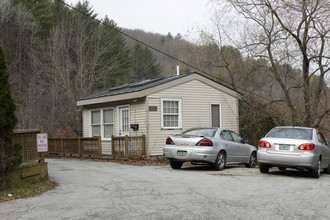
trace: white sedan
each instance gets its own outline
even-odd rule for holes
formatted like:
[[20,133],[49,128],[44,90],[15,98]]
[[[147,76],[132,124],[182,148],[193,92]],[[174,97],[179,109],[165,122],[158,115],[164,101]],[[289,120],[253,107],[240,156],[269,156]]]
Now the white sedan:
[[169,136],[166,140],[166,146],[163,147],[163,156],[170,161],[170,164],[173,169],[180,169],[184,162],[190,162],[193,164],[207,163],[212,165],[217,170],[223,170],[226,164],[243,163],[248,167],[254,168],[256,165],[256,156],[257,148],[247,143],[247,140],[243,140],[236,132],[223,128],[192,128],[178,135]]

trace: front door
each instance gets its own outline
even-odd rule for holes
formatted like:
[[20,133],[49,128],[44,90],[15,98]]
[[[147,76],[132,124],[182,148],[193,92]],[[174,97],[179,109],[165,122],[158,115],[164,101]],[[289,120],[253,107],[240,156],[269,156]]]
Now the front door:
[[126,106],[122,107],[119,107],[119,136],[123,136],[128,135],[129,137],[129,129],[130,119],[129,114],[130,116],[129,107],[130,106]]

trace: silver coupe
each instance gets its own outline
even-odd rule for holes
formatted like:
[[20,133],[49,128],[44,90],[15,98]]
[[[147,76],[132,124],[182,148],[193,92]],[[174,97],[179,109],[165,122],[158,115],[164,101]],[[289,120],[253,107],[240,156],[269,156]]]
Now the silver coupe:
[[301,170],[308,170],[314,179],[319,177],[323,168],[324,172],[330,174],[330,147],[321,133],[317,129],[313,128],[301,127],[286,126],[284,127],[274,127],[265,137],[260,140],[257,155],[260,171],[262,173],[267,173],[271,167],[277,167],[281,170],[286,170],[286,168],[293,168]]
[[169,136],[166,140],[166,146],[163,147],[163,156],[170,161],[170,164],[173,169],[180,169],[184,162],[190,162],[193,164],[207,163],[212,165],[215,170],[223,170],[226,164],[239,163],[244,163],[248,167],[254,168],[256,165],[256,156],[257,148],[247,143],[247,140],[243,140],[236,132],[222,128],[194,128],[185,131],[177,135]]

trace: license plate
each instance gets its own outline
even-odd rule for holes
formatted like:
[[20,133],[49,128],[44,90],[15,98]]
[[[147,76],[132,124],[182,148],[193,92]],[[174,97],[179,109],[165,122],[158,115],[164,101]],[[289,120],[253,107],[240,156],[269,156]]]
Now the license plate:
[[185,157],[187,154],[187,152],[185,151],[177,151],[177,155],[183,157]]
[[279,145],[279,150],[290,150],[290,145]]

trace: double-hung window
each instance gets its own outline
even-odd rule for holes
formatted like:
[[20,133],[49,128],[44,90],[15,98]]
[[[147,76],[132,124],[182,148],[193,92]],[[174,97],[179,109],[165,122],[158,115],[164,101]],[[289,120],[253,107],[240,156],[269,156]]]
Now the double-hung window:
[[113,125],[114,127],[113,118],[113,109],[104,109],[103,112],[103,135],[102,137],[106,139],[107,138],[111,138],[111,137],[113,134]]
[[161,128],[164,129],[178,129],[182,128],[182,106],[181,99],[161,99]]
[[113,108],[108,109],[91,110],[91,134],[93,137],[96,136],[101,136],[103,140],[104,139],[110,139],[113,134],[113,125],[114,127],[113,118]]
[[101,136],[101,110],[94,110],[92,111],[91,112],[91,132],[93,137],[96,136]]

